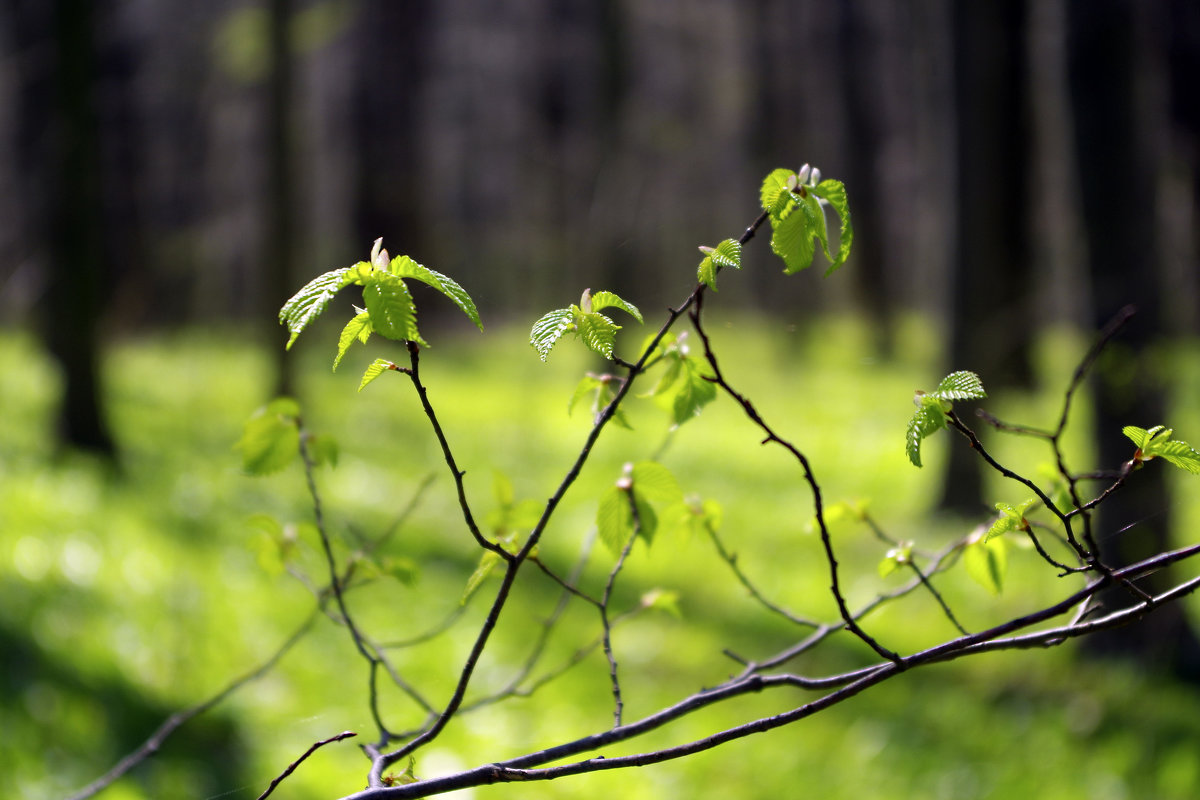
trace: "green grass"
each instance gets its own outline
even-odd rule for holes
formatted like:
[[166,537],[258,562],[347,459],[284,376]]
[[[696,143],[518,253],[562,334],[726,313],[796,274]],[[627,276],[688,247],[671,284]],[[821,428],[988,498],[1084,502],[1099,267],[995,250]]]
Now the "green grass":
[[[233,448],[243,419],[265,399],[266,354],[237,346],[235,336],[190,334],[121,343],[104,363],[112,420],[124,457],[118,475],[84,457],[55,455],[50,436],[58,376],[30,337],[0,336],[0,635],[8,667],[0,704],[0,795],[59,798],[101,773],[173,711],[205,698],[268,655],[312,609],[311,597],[292,577],[263,568],[249,516],[266,512],[286,524],[312,519],[298,466],[264,479],[243,475]],[[1200,774],[1200,701],[1190,689],[1062,650],[1000,654],[908,674],[806,721],[680,762],[548,783],[475,789],[474,798],[651,797],[1004,798],[1190,798]],[[924,471],[908,466],[902,444],[913,389],[936,384],[935,342],[917,322],[900,330],[895,362],[877,361],[855,321],[835,318],[805,329],[717,316],[710,321],[728,376],[811,460],[828,502],[864,500],[891,534],[933,547],[963,533],[966,522],[929,517],[949,436],[941,433],[926,443]],[[413,586],[386,579],[349,595],[362,624],[382,641],[419,635],[455,609],[477,556],[461,523],[449,476],[406,378],[388,373],[357,397],[358,370],[388,347],[352,350],[338,374],[328,373],[333,347],[318,329],[298,344],[306,422],[342,445],[339,465],[318,475],[331,525],[344,557],[357,536],[374,537],[391,525],[430,474],[435,476],[388,549],[421,565]],[[161,752],[104,796],[111,798],[252,798],[313,741],[350,728],[369,736],[365,671],[343,630],[324,621],[276,670],[182,730]],[[568,418],[565,404],[588,358],[566,342],[543,366],[516,327],[480,334],[433,333],[422,373],[462,468],[478,517],[490,511],[493,469],[509,475],[519,498],[546,499],[587,434],[586,408]],[[762,436],[723,398],[674,434],[662,457],[686,489],[722,503],[724,540],[767,595],[803,614],[832,616],[819,540],[808,528],[814,510],[794,461],[757,443]],[[618,586],[618,606],[628,606],[653,587],[679,592],[682,615],[644,614],[615,632],[630,719],[736,671],[720,652],[726,646],[749,657],[771,653],[796,637],[794,629],[758,611],[700,540],[661,536],[650,548],[638,547]],[[453,724],[417,764],[421,776],[493,760],[605,728],[612,718],[606,663],[598,653],[533,697],[486,708]],[[636,431],[613,430],[601,442],[540,549],[546,561],[566,573],[587,538],[599,494],[619,476],[623,462],[648,458],[664,444],[666,414],[644,399],[630,412]],[[1008,586],[995,598],[957,571],[938,580],[968,627],[977,629],[1061,592],[1029,552],[1014,547]],[[557,598],[553,585],[531,569],[524,577],[478,675],[479,687],[501,686],[527,653],[531,629]],[[396,664],[437,705],[443,702],[494,583],[486,584],[457,627],[422,650],[397,650]],[[1048,336],[1039,355],[1044,373],[1061,377],[1045,395],[994,394],[987,407],[1017,421],[1047,425],[1057,412],[1057,391],[1083,346],[1076,337]],[[317,753],[285,785],[280,797],[337,797],[361,786],[366,762],[350,742]],[[680,742],[805,701],[801,693],[767,693],[704,712],[610,755]],[[952,634],[929,598],[916,596],[869,619],[868,627],[894,647],[910,651]],[[833,528],[853,605],[897,581],[875,574],[883,548],[861,526],[844,521]],[[1200,362],[1185,350],[1175,369],[1177,436],[1200,439]],[[546,663],[558,663],[597,635],[595,613],[575,603],[568,610]],[[830,644],[794,667],[818,675],[863,662],[862,647]],[[992,439],[1004,459],[1029,472],[1047,457],[1034,443]],[[411,705],[388,690],[387,719],[398,730],[421,721]],[[612,556],[598,550],[583,578],[592,591],[602,582]],[[298,564],[321,578],[315,542],[302,536]],[[1197,528],[1200,502],[1179,504],[1179,531]],[[1024,499],[998,480],[988,485],[996,500]],[[1071,441],[1072,456],[1086,464],[1086,436]]]

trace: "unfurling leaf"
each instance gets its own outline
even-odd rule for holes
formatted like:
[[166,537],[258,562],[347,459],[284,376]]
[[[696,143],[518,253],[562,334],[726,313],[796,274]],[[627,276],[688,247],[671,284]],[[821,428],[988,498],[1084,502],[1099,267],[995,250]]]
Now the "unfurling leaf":
[[720,268],[741,269],[741,245],[738,241],[731,239],[726,239],[714,248],[705,246],[700,248],[701,252],[705,254],[697,270],[697,280],[716,291],[716,275]]
[[532,328],[530,336],[530,343],[537,351],[543,361],[547,359],[549,352],[572,323],[573,313],[571,309],[567,308],[549,312],[535,322]]
[[643,318],[637,308],[612,292],[604,291],[593,293],[585,289],[578,305],[549,312],[537,320],[531,329],[530,343],[538,352],[542,360],[546,360],[549,352],[562,336],[569,331],[573,332],[591,349],[607,358],[612,359],[616,332],[622,328],[605,315],[598,312],[603,309],[613,307],[622,309],[641,322]]
[[391,260],[388,268],[391,273],[402,278],[412,278],[419,280],[437,290],[456,304],[481,331],[483,326],[474,302],[466,291],[456,282],[445,275],[423,266],[406,255],[401,255]]
[[286,326],[291,334],[285,349],[289,349],[304,329],[319,317],[339,290],[352,282],[355,267],[349,267],[324,273],[308,283],[283,305],[279,313],[279,321]]
[[[792,274],[807,268],[813,262],[818,242],[830,263],[827,275],[846,261],[853,241],[853,232],[844,185],[840,181],[819,179],[819,171],[806,166],[798,174],[787,169],[776,169],[765,178],[760,191],[761,204],[772,226],[771,249],[786,262],[785,273]],[[823,204],[828,204],[838,214],[840,225],[839,245],[836,254],[831,251]]]
[[333,372],[337,369],[346,352],[353,342],[357,340],[365,344],[372,330],[370,315],[366,310],[362,310],[346,324],[339,337],[338,351],[333,364]]
[[946,376],[939,384],[937,389],[929,395],[939,399],[950,401],[981,399],[987,396],[979,376],[973,372],[967,371],[957,371]]
[[977,374],[967,371],[958,371],[946,376],[933,392],[916,391],[913,402],[918,407],[908,425],[906,436],[906,453],[910,462],[921,468],[920,447],[923,440],[940,429],[946,427],[946,413],[952,410],[952,401],[985,398],[986,393]]
[[425,344],[418,333],[416,323],[416,311],[411,294],[401,278],[389,273],[376,271],[365,285],[363,291],[363,297],[370,319],[373,331],[389,339],[412,341]]
[[1194,474],[1200,474],[1200,454],[1186,442],[1171,439],[1173,430],[1160,425],[1147,430],[1133,426],[1123,427],[1123,433],[1134,442],[1138,449],[1137,459],[1142,462],[1157,458],[1161,458],[1178,467]]
[[394,370],[399,368],[393,363],[385,359],[376,359],[372,364],[367,367],[362,377],[358,391],[362,391],[363,388],[377,378],[385,371],[390,369]]

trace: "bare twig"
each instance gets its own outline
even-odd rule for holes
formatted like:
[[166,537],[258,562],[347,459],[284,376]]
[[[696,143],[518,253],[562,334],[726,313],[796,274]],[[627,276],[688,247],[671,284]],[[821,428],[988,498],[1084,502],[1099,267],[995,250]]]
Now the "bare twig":
[[211,709],[242,687],[261,677],[275,667],[288,651],[306,635],[317,618],[318,609],[314,609],[305,620],[266,661],[246,674],[234,680],[207,700],[171,715],[135,750],[120,760],[109,771],[69,797],[68,800],[85,800],[99,793],[144,761],[158,752],[166,740],[181,726],[195,717]]
[[346,731],[329,738],[315,742],[298,758],[287,767],[280,775],[273,779],[267,788],[256,800],[265,800],[283,780],[292,774],[299,765],[321,747],[357,735],[355,732]]

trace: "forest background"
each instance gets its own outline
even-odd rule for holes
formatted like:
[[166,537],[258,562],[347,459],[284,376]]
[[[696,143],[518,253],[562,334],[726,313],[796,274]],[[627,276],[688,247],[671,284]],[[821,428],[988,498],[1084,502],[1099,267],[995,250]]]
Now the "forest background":
[[[196,417],[206,410],[147,384],[198,394],[221,368],[197,361],[248,357],[226,412],[236,419],[277,391],[304,388],[275,321],[280,303],[311,275],[364,258],[375,238],[457,279],[471,291],[489,326],[525,323],[588,286],[613,290],[648,310],[674,303],[695,247],[741,229],[753,215],[756,185],[771,168],[810,162],[848,185],[857,235],[853,257],[839,280],[778,283],[767,252],[748,250],[746,274],[722,284],[720,301],[771,332],[819,340],[833,331],[856,331],[852,362],[865,375],[918,353],[930,373],[977,368],[991,386],[1044,389],[1039,350],[1056,334],[1086,336],[1126,302],[1142,310],[1127,343],[1162,355],[1130,366],[1128,384],[1152,388],[1149,410],[1188,409],[1200,315],[1197,245],[1200,165],[1200,9],[1185,0],[1044,2],[701,0],[651,3],[281,0],[266,3],[6,0],[0,25],[0,310],[4,340],[2,473],[6,496],[0,552],[5,716],[18,786],[69,790],[139,741],[149,720],[186,700],[159,687],[152,701],[131,699],[176,670],[138,652],[150,635],[123,628],[80,651],[63,644],[95,621],[77,611],[100,596],[114,543],[105,530],[124,503],[148,538],[164,513],[96,475],[107,469],[63,454],[75,447],[115,459],[134,481],[156,443],[196,449],[194,460],[226,458],[237,429]],[[264,489],[195,479],[170,484],[172,502],[194,536],[264,500]],[[928,504],[971,514],[991,507],[977,472],[947,456],[945,487],[925,488]],[[56,748],[85,749],[90,735],[117,730],[114,741],[65,771],[52,768]],[[249,356],[221,341],[222,330],[257,344]],[[213,515],[215,485],[241,494]],[[213,664],[195,679],[194,699],[220,674]],[[1187,654],[1170,656],[1173,671],[1189,678]],[[142,680],[123,672],[127,661],[144,662]],[[300,342],[301,360],[321,344]]]

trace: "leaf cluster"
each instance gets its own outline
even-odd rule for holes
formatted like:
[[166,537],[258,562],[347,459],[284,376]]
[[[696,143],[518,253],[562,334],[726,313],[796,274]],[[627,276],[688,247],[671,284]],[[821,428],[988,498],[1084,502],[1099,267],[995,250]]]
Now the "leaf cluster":
[[[812,265],[818,243],[830,264],[825,274],[830,274],[844,263],[849,254],[853,239],[853,230],[844,184],[832,179],[821,180],[820,171],[806,164],[798,171],[782,168],[773,170],[765,179],[760,190],[761,207],[767,214],[772,227],[771,249],[786,262],[785,274],[793,274]],[[832,207],[840,222],[840,233],[836,252],[831,251],[824,207]]]
[[929,393],[919,390],[915,393],[913,401],[917,408],[907,427],[906,442],[906,453],[910,462],[918,467],[922,466],[920,455],[921,441],[946,426],[946,414],[952,410],[953,401],[979,399],[987,397],[978,374],[968,371],[957,371],[946,376],[934,391]]
[[589,289],[585,289],[578,304],[548,312],[533,324],[529,341],[544,362],[550,351],[564,334],[573,333],[591,349],[607,359],[612,359],[616,333],[621,327],[608,316],[599,312],[607,308],[618,308],[633,316],[640,324],[643,320],[641,313],[635,306],[609,291],[600,291],[593,294]]
[[1162,425],[1158,425],[1148,430],[1133,426],[1127,426],[1123,428],[1124,435],[1131,439],[1138,448],[1133,461],[1137,465],[1156,458],[1160,458],[1193,474],[1200,474],[1200,454],[1189,443],[1172,439],[1173,430]]
[[[363,307],[355,306],[356,314],[344,327],[339,337],[337,354],[332,365],[335,371],[349,347],[356,341],[366,343],[372,332],[389,339],[412,342],[428,346],[417,329],[415,301],[404,279],[417,280],[433,288],[454,302],[481,331],[483,327],[473,300],[459,284],[447,276],[426,267],[404,254],[391,258],[382,245],[382,239],[376,239],[369,262],[361,261],[351,266],[327,272],[310,281],[285,303],[279,313],[279,319],[291,333],[286,346],[289,350],[300,334],[320,316],[340,290],[352,285],[362,286]],[[390,362],[378,359],[367,370],[360,385],[360,390],[386,369],[396,367]]]

